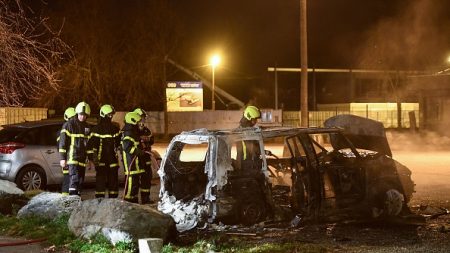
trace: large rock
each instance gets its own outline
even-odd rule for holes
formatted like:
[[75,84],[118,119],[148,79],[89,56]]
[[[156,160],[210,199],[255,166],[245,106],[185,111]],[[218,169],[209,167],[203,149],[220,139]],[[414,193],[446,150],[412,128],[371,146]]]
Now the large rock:
[[11,214],[13,205],[15,204],[19,204],[25,200],[24,193],[21,189],[20,189],[13,183],[9,181],[4,180],[0,180],[0,213],[5,214]]
[[75,208],[81,204],[81,200],[79,196],[74,195],[68,196],[63,195],[59,193],[42,192],[31,199],[28,204],[21,208],[16,216],[19,218],[34,216],[44,218],[53,219],[59,216],[66,214],[70,215]]
[[69,229],[78,236],[89,238],[99,233],[103,234],[111,243],[115,244],[120,241],[136,241],[141,238],[161,238],[167,241],[176,234],[175,224],[172,218],[148,206],[134,204],[116,199],[95,199],[83,201],[81,205],[74,210],[71,215],[69,221]]

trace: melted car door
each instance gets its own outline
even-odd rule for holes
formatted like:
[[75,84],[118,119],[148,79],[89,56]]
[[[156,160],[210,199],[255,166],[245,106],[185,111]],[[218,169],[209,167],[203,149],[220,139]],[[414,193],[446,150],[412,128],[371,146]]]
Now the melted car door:
[[286,139],[292,158],[295,162],[295,166],[292,173],[292,180],[293,184],[292,188],[294,208],[301,212],[305,212],[306,215],[318,215],[319,210],[322,197],[322,180],[319,169],[317,158],[308,135],[304,134],[298,134],[300,135],[293,136]]

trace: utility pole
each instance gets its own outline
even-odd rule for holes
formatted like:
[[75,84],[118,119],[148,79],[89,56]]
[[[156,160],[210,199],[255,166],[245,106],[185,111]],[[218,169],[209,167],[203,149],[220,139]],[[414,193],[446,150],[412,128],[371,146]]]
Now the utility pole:
[[216,66],[212,65],[212,111],[215,111],[215,67]]
[[300,0],[300,39],[301,75],[301,87],[300,91],[301,105],[300,103],[301,111],[301,127],[309,127],[308,96],[308,76],[307,53],[307,0]]
[[277,71],[276,67],[277,69],[277,64],[275,64],[275,69],[274,73],[275,77],[275,91],[274,89],[275,95],[275,110],[278,110],[278,80]]
[[166,63],[167,65],[168,56],[166,55],[164,59],[163,70],[163,75],[164,85],[165,87],[163,95],[164,95],[164,100],[163,98],[164,104],[164,138],[167,139],[168,139],[169,133],[169,123],[168,114],[167,101],[167,97],[166,92],[167,84],[166,67],[167,69]]

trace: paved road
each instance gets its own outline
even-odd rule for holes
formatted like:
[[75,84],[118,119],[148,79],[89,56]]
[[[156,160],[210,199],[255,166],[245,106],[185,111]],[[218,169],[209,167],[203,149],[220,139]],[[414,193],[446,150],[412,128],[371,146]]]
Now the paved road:
[[[82,200],[92,199],[95,198],[95,186],[91,184],[90,184],[86,186],[85,186],[82,192],[81,196]],[[151,189],[150,198],[152,201],[157,202],[158,200],[159,191],[160,185],[160,180],[158,179],[153,179]],[[122,183],[119,187],[119,198],[121,199],[123,198],[124,186]]]
[[432,204],[450,208],[450,151],[414,151],[394,150],[393,153],[394,158],[409,168],[412,172],[412,178],[416,185],[416,191],[413,196],[411,204]]

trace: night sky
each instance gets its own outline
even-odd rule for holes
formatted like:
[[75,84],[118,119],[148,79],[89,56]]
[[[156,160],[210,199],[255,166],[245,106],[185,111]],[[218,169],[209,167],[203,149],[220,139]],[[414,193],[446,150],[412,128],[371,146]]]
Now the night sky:
[[[325,68],[356,68],[413,70],[436,69],[442,68],[450,52],[450,1],[444,0],[412,1],[390,0],[364,1],[352,0],[316,0],[308,2],[308,67]],[[243,100],[251,98],[253,95],[262,93],[261,89],[271,90],[273,85],[273,74],[267,72],[267,66],[300,67],[299,38],[299,1],[286,0],[280,1],[260,1],[256,0],[238,1],[209,1],[191,0],[189,1],[171,1],[182,24],[182,40],[175,54],[171,56],[174,60],[206,76],[210,76],[210,71],[205,65],[211,52],[220,52],[223,56],[223,63],[216,76],[216,84],[222,88],[240,96]],[[279,80],[288,94],[298,95],[299,74],[282,74]],[[296,108],[298,103],[289,103]],[[288,100],[297,100],[294,96]]]
[[[450,2],[446,0],[412,1],[390,0],[365,1],[349,0],[329,1],[323,0],[308,1],[308,31],[309,65],[326,68],[355,67],[361,62],[357,54],[366,48],[383,43],[405,43],[397,38],[407,36],[410,44],[414,44],[417,57],[425,50],[434,60],[421,61],[417,63],[398,60],[398,68],[424,68],[423,64],[440,64],[450,52]],[[180,46],[180,52],[184,53],[185,60],[200,64],[206,61],[210,52],[215,50],[222,51],[225,58],[226,67],[251,71],[260,69],[277,62],[281,66],[299,66],[299,1],[288,0],[280,1],[260,1],[256,0],[238,1],[207,1],[191,0],[189,1],[172,1],[182,23],[184,37]],[[438,49],[424,47],[431,44],[442,46]],[[422,39],[426,40],[421,43],[413,42]],[[381,36],[382,40],[372,40]]]
[[[212,71],[207,61],[213,52],[222,54],[222,62],[216,71],[216,85],[245,102],[252,99],[261,107],[273,107],[274,74],[267,71],[267,67],[300,67],[300,17],[300,0],[243,0],[172,0],[164,1],[174,16],[160,16],[147,12],[158,11],[139,7],[154,1],[132,0],[95,0],[63,1],[59,0],[37,1],[27,0],[36,11],[32,15],[49,15],[57,26],[62,26],[62,36],[72,48],[81,65],[89,67],[91,63],[97,61],[99,77],[98,82],[118,87],[115,93],[120,93],[124,83],[135,83],[151,89],[144,97],[150,97],[147,107],[152,110],[162,109],[160,100],[163,94],[162,74],[150,73],[149,77],[135,78],[147,74],[147,66],[157,68],[161,63],[147,62],[163,57],[150,46],[156,33],[165,37],[170,43],[169,58],[209,79]],[[450,52],[450,0],[309,0],[308,5],[308,66],[316,68],[351,68],[405,70],[438,70],[444,68]],[[284,73],[279,75],[280,99],[287,109],[299,109],[300,73]],[[167,81],[188,81],[193,79],[168,64]],[[210,109],[211,91],[205,87],[204,97],[205,109]],[[224,104],[216,100],[218,110],[227,108]],[[121,96],[111,92],[106,98]],[[105,103],[103,98],[95,103]],[[153,93],[159,97],[152,98]],[[129,65],[130,71],[125,70]]]

